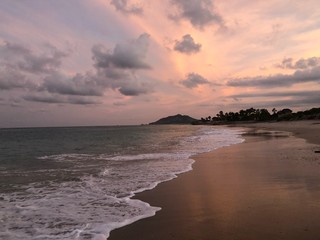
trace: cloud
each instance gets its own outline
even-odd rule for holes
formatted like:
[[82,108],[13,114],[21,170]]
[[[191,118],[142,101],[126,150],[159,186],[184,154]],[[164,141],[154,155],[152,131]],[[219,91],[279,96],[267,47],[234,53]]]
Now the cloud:
[[144,60],[148,48],[150,35],[145,33],[137,37],[139,38],[128,42],[116,45],[112,53],[107,50],[101,45],[94,45],[92,49],[93,57],[94,62],[95,60],[95,68],[109,68],[132,69],[149,69],[151,68]]
[[21,89],[26,89],[30,90],[35,89],[38,83],[37,82],[43,75],[52,74],[57,72],[62,63],[62,59],[68,56],[68,53],[61,51],[57,49],[53,46],[47,44],[45,49],[46,51],[41,54],[36,54],[31,50],[21,45],[5,42],[0,46],[0,89],[7,90],[20,88]]
[[293,108],[302,107],[306,107],[304,106],[312,107],[312,106],[316,107],[319,105],[320,99],[319,91],[287,91],[283,90],[282,92],[277,91],[277,92],[247,93],[235,94],[226,97],[233,100],[232,107],[236,109],[252,107],[259,108],[282,108],[295,107]]
[[255,102],[254,106],[255,105],[257,108],[258,106],[263,107],[276,107],[283,108],[292,107],[313,106],[317,107],[319,106],[320,96],[316,96],[314,95],[312,96],[307,96],[293,97],[289,99],[279,100],[269,99],[272,101],[265,102],[267,101]]
[[69,76],[65,74],[61,71],[62,60],[68,55],[51,46],[46,46],[47,52],[43,53],[35,54],[32,50],[20,45],[8,43],[8,42],[0,46],[0,90],[7,90],[22,89],[19,94],[21,99],[32,102],[37,102],[55,104],[75,104],[80,105],[99,104],[99,100],[105,93],[109,89],[116,90],[121,94],[127,96],[137,96],[152,92],[153,87],[149,80],[139,76],[139,71],[144,70],[151,69],[150,65],[145,62],[145,59],[149,44],[149,34],[142,34],[136,39],[116,45],[112,51],[108,51],[101,45],[96,45],[92,47],[92,53],[94,66],[94,70],[83,73],[79,73]]
[[28,101],[45,103],[54,104],[60,103],[61,104],[68,104],[85,105],[100,104],[100,102],[88,98],[78,97],[71,97],[59,95],[55,95],[49,94],[51,95],[28,95],[23,97],[24,100]]
[[129,86],[124,86],[119,88],[119,92],[126,96],[139,96],[139,95],[148,93],[150,91],[146,88],[140,88],[136,86],[131,87]]
[[220,26],[224,26],[224,22],[221,16],[213,10],[213,4],[212,0],[171,0],[172,4],[177,7],[177,14],[168,16],[174,20],[185,19],[189,21],[196,28],[201,29],[212,24],[216,24]]
[[119,107],[126,106],[127,104],[123,102],[114,102],[113,105]]
[[272,27],[271,33],[270,33],[262,40],[263,45],[274,45],[278,44],[283,37],[283,26],[280,24],[273,24]]
[[257,93],[251,93],[239,94],[231,95],[228,97],[237,98],[248,98],[267,97],[308,97],[320,97],[319,92],[320,91],[297,91],[293,92],[275,92]]
[[151,69],[151,66],[145,62],[146,55],[149,45],[150,36],[146,32],[135,39],[121,44],[117,44],[113,50],[114,51],[108,51],[101,45],[97,45],[93,46],[92,51],[94,63],[97,72],[95,81],[100,86],[107,88],[117,89],[122,94],[128,96],[136,96],[148,93],[152,91],[150,83],[144,79],[138,77],[137,71],[142,70],[147,70]]
[[231,80],[227,82],[227,86],[240,87],[248,87],[267,88],[284,87],[288,87],[298,83],[315,82],[320,82],[320,66],[318,66],[310,69],[300,70],[295,71],[293,74],[282,74],[274,75],[263,77],[243,78]]
[[46,45],[47,52],[38,55],[23,46],[17,44],[13,44],[8,42],[6,42],[0,46],[0,54],[1,56],[0,63],[7,68],[17,71],[21,71],[34,74],[45,73],[50,73],[56,71],[61,65],[62,59],[68,56],[68,53],[59,50],[53,46],[49,45]]
[[189,73],[185,79],[179,82],[186,87],[191,89],[192,88],[198,87],[200,85],[205,84],[209,84],[210,82],[206,79],[200,75],[196,73]]
[[242,101],[232,103],[232,108],[236,109],[236,110],[250,107],[259,108],[271,108],[269,109],[276,108],[288,108],[307,107],[309,108],[313,106],[318,107],[320,99],[320,97],[318,96],[310,96],[312,97],[305,96],[307,97],[295,98],[290,99],[278,100],[270,99],[270,101],[265,100],[261,101],[247,102],[240,102]]
[[49,76],[45,78],[43,84],[38,90],[45,91],[52,93],[56,93],[64,95],[69,95],[90,96],[102,96],[104,89],[95,81],[95,77],[90,73],[84,74],[77,74],[71,78],[65,77],[64,75],[57,73]]
[[175,51],[179,51],[179,52],[187,54],[191,54],[199,52],[201,48],[201,44],[197,43],[194,42],[194,40],[190,34],[187,34],[183,36],[181,41],[176,41],[174,48]]
[[26,76],[17,71],[15,71],[12,69],[2,68],[2,70],[0,66],[0,90],[8,90],[21,88],[20,89],[28,88],[32,89],[35,85],[30,81],[28,80]]
[[312,68],[318,66],[320,66],[320,58],[318,57],[313,57],[305,59],[303,58],[302,58],[295,62],[294,63],[293,58],[284,58],[283,61],[279,64],[274,65],[279,68],[286,69],[303,69]]
[[313,105],[318,108],[320,100],[320,96],[304,96],[306,97],[295,98],[287,100],[273,101],[273,105],[271,106],[278,107],[285,107],[290,106],[295,107],[309,105],[307,106]]
[[1,55],[0,62],[2,63],[2,67],[0,67],[0,89],[7,90],[16,89],[20,88],[21,89],[46,92],[51,93],[57,93],[63,95],[95,96],[102,96],[103,94],[101,87],[96,84],[92,75],[86,74],[77,74],[72,77],[68,77],[59,72],[62,63],[62,59],[66,57],[67,53],[61,51],[50,45],[46,44],[46,50],[49,50],[49,53],[36,54],[26,47],[16,44],[5,42],[0,48]]
[[153,84],[146,79],[138,76],[135,72],[127,71],[128,70],[119,71],[115,78],[114,75],[110,76],[110,69],[105,69],[97,72],[97,74],[95,77],[95,81],[97,85],[104,89],[109,89],[118,90],[122,95],[129,96],[137,96],[149,93],[153,91]]
[[116,9],[116,10],[121,12],[125,14],[130,14],[141,15],[143,12],[143,8],[137,4],[130,4],[129,5],[128,0],[111,0],[111,2],[110,2]]

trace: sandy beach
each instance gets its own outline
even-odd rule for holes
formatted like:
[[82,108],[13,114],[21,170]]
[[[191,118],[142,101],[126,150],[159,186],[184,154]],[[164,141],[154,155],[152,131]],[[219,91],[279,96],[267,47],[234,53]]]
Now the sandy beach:
[[281,239],[296,240],[311,240],[320,239],[320,152],[320,121],[300,121],[292,122],[247,124],[236,125],[246,129],[245,142],[240,144],[234,145],[196,156],[192,171],[180,175],[174,180],[160,184],[154,189],[139,194],[135,197],[163,209],[153,217],[143,219],[125,227],[113,231],[108,239],[115,240],[125,239],[138,240],[160,239],[195,240],[265,240]]

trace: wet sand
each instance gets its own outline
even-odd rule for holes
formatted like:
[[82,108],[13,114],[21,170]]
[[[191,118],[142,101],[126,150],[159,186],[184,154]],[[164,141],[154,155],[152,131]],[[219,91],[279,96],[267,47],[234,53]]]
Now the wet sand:
[[[172,239],[183,240],[195,239],[200,240],[271,240],[275,239],[302,240],[313,240],[320,239],[320,153],[316,153],[320,148],[320,126],[319,121],[307,121],[305,122],[251,124],[241,126],[250,127],[244,143],[222,148],[212,152],[196,156],[193,171],[183,174],[171,181],[160,184],[157,188],[139,194],[135,197],[163,209],[153,217],[141,220],[123,228],[112,231],[109,240],[147,240],[151,239],[156,240]],[[290,130],[293,134],[278,132]],[[272,133],[260,129],[274,130]]]
[[320,135],[319,137],[320,129],[320,120],[310,120],[308,121],[296,121],[274,122],[269,122],[255,123],[243,124],[245,123],[235,124],[231,126],[234,127],[246,127],[250,128],[252,133],[252,130],[264,130],[285,131],[290,132],[296,136],[300,138],[302,138],[308,141],[308,142],[320,145]]

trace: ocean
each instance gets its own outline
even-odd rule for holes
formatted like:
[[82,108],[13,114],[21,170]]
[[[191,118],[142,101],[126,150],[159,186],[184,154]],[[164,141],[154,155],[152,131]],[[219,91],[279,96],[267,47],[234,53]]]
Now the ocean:
[[147,203],[132,198],[136,193],[155,188],[159,183],[173,179],[180,173],[192,170],[192,155],[210,151],[225,146],[239,143],[243,141],[239,130],[221,127],[182,125],[147,126],[78,127],[54,128],[38,128],[0,129],[0,239],[42,239],[107,239],[111,230],[127,225],[140,219],[152,216],[162,209],[157,206],[151,206]]

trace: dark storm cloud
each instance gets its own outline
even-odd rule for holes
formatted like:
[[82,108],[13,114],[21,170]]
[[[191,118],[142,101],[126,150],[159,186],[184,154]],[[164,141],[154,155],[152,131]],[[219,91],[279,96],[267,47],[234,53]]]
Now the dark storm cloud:
[[125,14],[132,14],[141,15],[143,12],[143,8],[137,4],[132,4],[128,3],[128,0],[111,0],[111,2],[110,2],[116,9],[116,10],[121,12]]
[[139,36],[138,39],[132,40],[132,41],[116,45],[112,53],[107,50],[101,45],[94,45],[92,49],[94,63],[96,68],[109,68],[132,69],[150,69],[150,67],[144,60],[148,48],[150,35],[145,33]]
[[67,104],[86,105],[99,104],[100,102],[91,99],[80,97],[70,97],[58,95],[28,95],[23,97],[23,99],[27,101],[44,103],[57,104]]
[[196,73],[189,73],[185,79],[179,82],[183,85],[188,88],[194,88],[200,85],[205,84],[209,84],[210,82],[206,79],[200,75]]
[[312,68],[318,66],[320,66],[320,58],[318,57],[313,57],[305,59],[303,58],[302,58],[295,62],[294,62],[293,58],[285,58],[280,64],[276,64],[276,67],[284,69],[299,69],[304,70],[302,69]]
[[293,74],[283,74],[273,75],[265,77],[260,77],[246,78],[236,79],[232,80],[227,83],[228,86],[239,87],[248,87],[267,88],[284,87],[288,87],[298,83],[315,82],[320,82],[320,66],[318,66],[310,69],[300,70],[295,71]]
[[194,42],[194,40],[190,34],[187,34],[183,36],[181,41],[179,41],[177,40],[174,46],[174,50],[183,53],[187,54],[191,54],[199,52],[201,48],[201,44],[197,43]]
[[189,21],[193,26],[197,28],[202,29],[207,26],[212,24],[216,24],[222,27],[224,23],[222,17],[218,13],[213,10],[213,4],[212,0],[171,0],[172,4],[177,7],[178,12],[174,15],[170,15],[169,17],[174,20],[185,19]]

